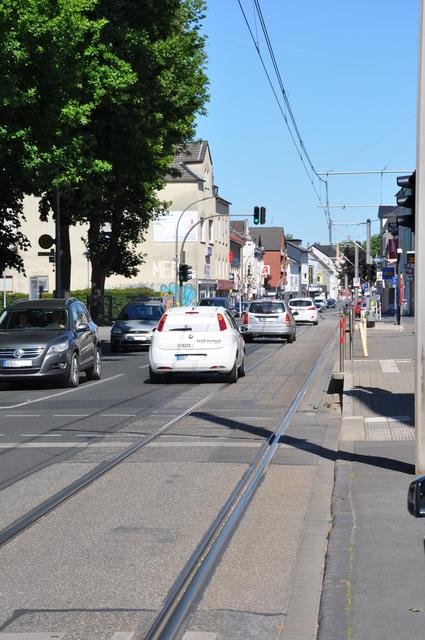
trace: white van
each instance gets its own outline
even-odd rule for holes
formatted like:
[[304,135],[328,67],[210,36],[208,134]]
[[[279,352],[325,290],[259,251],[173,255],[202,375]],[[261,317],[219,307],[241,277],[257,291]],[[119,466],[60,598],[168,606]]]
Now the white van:
[[322,310],[326,308],[326,297],[322,295],[314,297],[314,303],[319,306]]

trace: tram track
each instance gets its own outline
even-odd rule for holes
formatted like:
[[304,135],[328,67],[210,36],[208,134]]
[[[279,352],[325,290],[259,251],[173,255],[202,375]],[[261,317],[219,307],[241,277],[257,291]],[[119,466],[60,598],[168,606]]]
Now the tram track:
[[[195,412],[226,388],[231,387],[231,383],[221,383],[219,387],[185,410],[142,439],[132,444],[123,451],[109,460],[101,462],[88,472],[70,484],[60,490],[30,510],[0,531],[0,546],[4,545],[18,536],[64,503],[116,467],[131,456],[171,429],[177,424]],[[247,374],[277,353],[286,345],[282,344],[246,368]],[[298,336],[305,332],[307,327],[298,332]]]

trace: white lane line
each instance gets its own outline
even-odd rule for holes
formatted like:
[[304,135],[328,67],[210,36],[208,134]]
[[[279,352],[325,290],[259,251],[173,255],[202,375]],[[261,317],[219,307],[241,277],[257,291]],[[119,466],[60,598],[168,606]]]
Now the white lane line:
[[18,434],[18,437],[32,437],[36,438],[45,437],[61,437],[61,434]]
[[147,365],[143,365],[139,367],[141,369],[149,367],[149,364],[145,364]]
[[0,449],[6,449],[15,448],[19,449],[28,448],[103,448],[126,447],[132,442],[130,441],[118,441],[114,442],[103,442],[93,443],[71,442],[37,442],[15,443],[0,443]]
[[65,637],[65,633],[40,632],[30,633],[32,632],[19,633],[15,633],[11,632],[3,633],[0,632],[0,640],[61,640]]
[[191,442],[183,441],[154,442],[147,444],[147,447],[181,447],[185,448],[192,447],[238,447],[259,448],[263,443],[263,441],[259,442],[227,442],[223,441],[215,442],[195,441]]
[[138,414],[129,414],[107,413],[103,413],[99,415],[102,417],[134,417]]
[[2,417],[6,418],[30,418],[41,417],[41,414],[7,414]]
[[118,378],[127,375],[122,373],[97,381],[73,388],[59,393],[53,394],[32,400],[28,400],[11,406],[3,407],[0,406],[0,410],[4,409],[9,410],[23,406],[62,396],[66,394],[73,393],[79,391],[85,390],[104,383]]
[[112,635],[111,640],[132,640],[134,637],[135,633],[133,632],[116,632]]
[[54,414],[53,417],[87,417],[91,414]]
[[217,633],[208,632],[192,631],[187,631],[184,635],[182,640],[218,640],[218,636]]

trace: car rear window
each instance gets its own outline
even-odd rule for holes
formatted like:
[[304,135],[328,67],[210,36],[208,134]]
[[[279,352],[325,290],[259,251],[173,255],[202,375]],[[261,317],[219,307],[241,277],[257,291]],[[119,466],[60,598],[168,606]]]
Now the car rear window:
[[163,314],[164,310],[158,305],[138,304],[131,304],[125,306],[120,313],[117,320],[159,320]]
[[[207,315],[194,312],[186,312],[188,313],[176,315],[168,314],[166,321],[163,328],[163,332],[182,331],[189,331],[193,333],[200,333],[219,332],[219,327],[217,313],[213,313]],[[226,320],[228,327],[230,323]]]
[[268,314],[283,313],[285,310],[283,303],[263,302],[255,302],[250,304],[249,311],[251,313],[264,314]]
[[221,306],[226,307],[228,302],[224,299],[214,298],[205,298],[200,300],[199,305],[200,306]]
[[292,301],[291,299],[289,303],[291,306],[302,307],[309,307],[313,305],[313,304],[312,300],[294,299]]

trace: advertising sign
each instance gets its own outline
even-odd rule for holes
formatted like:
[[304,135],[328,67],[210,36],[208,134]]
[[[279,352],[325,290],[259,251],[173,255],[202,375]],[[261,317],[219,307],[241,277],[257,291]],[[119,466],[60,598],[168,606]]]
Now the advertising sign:
[[384,280],[391,280],[395,273],[395,271],[394,267],[384,267],[382,270],[382,275]]
[[[177,223],[183,211],[169,211],[168,213],[155,219],[153,223],[153,230],[154,242],[175,242],[176,238],[176,229]],[[179,223],[178,230],[178,241],[181,242],[191,227],[199,221],[198,211],[186,211],[183,215]],[[186,241],[189,242],[198,242],[198,236],[199,224],[190,233]]]
[[270,275],[271,273],[270,265],[265,265],[262,267],[261,276],[261,277],[265,277]]

